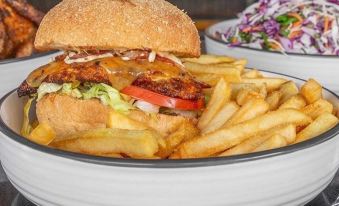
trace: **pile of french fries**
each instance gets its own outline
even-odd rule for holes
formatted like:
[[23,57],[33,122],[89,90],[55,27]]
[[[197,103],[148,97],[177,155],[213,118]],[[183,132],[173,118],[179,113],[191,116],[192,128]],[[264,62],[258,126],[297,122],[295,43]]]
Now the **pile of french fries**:
[[210,100],[198,122],[198,127],[201,131],[200,135],[179,145],[173,154],[169,157],[173,159],[198,158],[235,155],[268,150],[301,142],[317,136],[336,126],[338,122],[337,109],[332,103],[323,98],[322,87],[317,81],[310,79],[300,88],[292,81],[282,78],[265,77],[259,70],[245,70],[245,60],[236,60],[232,58],[206,55],[199,59],[184,59],[186,69],[201,80],[215,86],[211,94]]
[[196,59],[183,59],[186,70],[201,81],[209,84],[214,87],[206,91],[208,102],[207,106],[203,111],[196,125],[185,121],[175,124],[169,133],[160,134],[148,123],[153,122],[157,126],[151,115],[142,122],[136,120],[118,112],[112,111],[109,116],[106,128],[82,132],[62,141],[53,141],[55,135],[49,125],[39,124],[27,138],[38,143],[69,151],[107,157],[153,159],[167,159],[204,158],[220,156],[228,156],[268,150],[298,143],[315,137],[329,130],[337,125],[338,121],[337,106],[323,98],[322,87],[317,81],[310,79],[299,88],[294,82],[283,78],[265,77],[260,71],[252,69],[245,69],[246,61],[223,56],[204,55]]

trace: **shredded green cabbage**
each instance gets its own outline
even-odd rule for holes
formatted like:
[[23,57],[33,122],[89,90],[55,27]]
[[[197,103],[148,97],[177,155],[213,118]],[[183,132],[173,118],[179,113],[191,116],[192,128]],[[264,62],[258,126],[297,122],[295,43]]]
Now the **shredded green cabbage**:
[[119,91],[108,85],[103,83],[97,84],[91,83],[87,83],[83,85],[78,85],[80,84],[75,85],[71,83],[65,83],[61,85],[53,83],[42,83],[38,89],[38,96],[37,101],[39,101],[44,95],[57,92],[81,99],[89,99],[96,98],[101,100],[102,104],[107,105],[111,107],[115,110],[121,112],[126,112],[134,108],[131,104],[123,100],[119,92]]

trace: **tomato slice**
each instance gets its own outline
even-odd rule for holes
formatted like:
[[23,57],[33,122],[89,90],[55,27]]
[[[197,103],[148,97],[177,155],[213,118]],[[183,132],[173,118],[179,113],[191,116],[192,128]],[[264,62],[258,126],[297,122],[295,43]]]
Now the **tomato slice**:
[[138,100],[142,100],[150,103],[156,105],[171,108],[182,110],[197,110],[203,108],[204,108],[204,99],[196,100],[198,101],[193,101],[176,98],[169,97],[152,91],[135,86],[128,86],[121,90],[122,93],[130,96]]

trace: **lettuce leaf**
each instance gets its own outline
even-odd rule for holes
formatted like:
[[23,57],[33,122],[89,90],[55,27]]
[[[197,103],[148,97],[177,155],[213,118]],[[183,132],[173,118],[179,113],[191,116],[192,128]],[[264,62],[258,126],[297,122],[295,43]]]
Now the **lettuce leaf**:
[[103,104],[112,107],[114,110],[122,112],[126,112],[131,109],[133,109],[133,106],[127,102],[123,101],[119,92],[119,91],[108,85],[103,83],[99,83],[101,84],[88,84],[84,86],[89,88],[89,89],[82,91],[83,99],[87,99],[96,98],[100,99]]
[[20,133],[22,136],[27,137],[28,137],[28,136],[32,130],[32,127],[30,123],[29,114],[32,103],[35,98],[30,98],[27,102],[24,107],[24,109],[23,114],[24,112],[23,118],[23,122],[22,127]]
[[78,85],[80,84],[75,85],[71,83],[65,83],[61,85],[53,83],[42,83],[38,90],[38,96],[37,101],[39,101],[44,95],[57,92],[81,99],[90,99],[95,98],[99,99],[105,105],[109,106],[115,110],[121,112],[126,112],[134,108],[131,104],[123,100],[119,92],[119,91],[108,85],[103,83],[97,84],[91,83],[87,83],[83,85]]
[[38,101],[44,96],[47,94],[56,92],[60,90],[63,86],[58,84],[52,83],[45,83],[45,82],[41,84],[37,91],[38,95],[37,100]]

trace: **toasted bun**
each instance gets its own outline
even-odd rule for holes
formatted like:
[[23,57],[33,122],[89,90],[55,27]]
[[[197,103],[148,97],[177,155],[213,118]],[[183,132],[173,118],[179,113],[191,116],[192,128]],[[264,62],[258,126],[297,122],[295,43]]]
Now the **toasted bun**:
[[181,10],[164,0],[64,0],[48,12],[42,21],[36,35],[35,46],[39,50],[56,49],[68,50],[73,49],[96,49],[100,50],[125,49],[150,49],[160,52],[169,52],[179,56],[195,57],[200,55],[200,41],[198,32],[192,20]]
[[[100,103],[99,99],[81,100],[66,95],[58,94],[49,94],[39,100],[36,106],[36,112],[39,123],[46,123],[53,128],[57,135],[57,140],[62,140],[78,132],[94,129],[105,128],[108,121],[108,116],[110,108]],[[150,115],[138,110],[136,110],[129,113],[130,118],[147,124],[147,126],[157,131],[163,135],[167,135],[175,131],[179,126],[185,122],[189,122],[192,120],[179,116],[171,116],[162,114]]]

